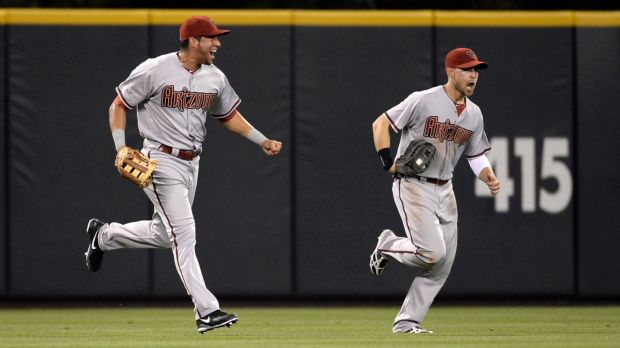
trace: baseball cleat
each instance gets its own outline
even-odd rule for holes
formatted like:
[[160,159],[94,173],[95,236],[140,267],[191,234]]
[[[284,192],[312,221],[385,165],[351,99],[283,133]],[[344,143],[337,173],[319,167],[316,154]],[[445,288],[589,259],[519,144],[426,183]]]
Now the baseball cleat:
[[86,265],[87,269],[92,272],[96,272],[100,269],[104,252],[100,250],[98,244],[97,239],[99,232],[100,228],[106,224],[98,219],[92,218],[88,223],[86,229],[86,233],[88,234],[90,242],[86,252],[85,251]]
[[370,260],[369,265],[371,273],[378,276],[383,272],[387,264],[388,259],[384,257],[378,249],[380,244],[382,243],[385,238],[394,233],[390,230],[386,229],[379,235],[377,244],[375,248],[370,256]]
[[421,326],[417,325],[415,326],[414,326],[410,329],[404,332],[404,333],[419,334],[432,334],[433,332],[434,331],[423,329]]
[[218,328],[225,326],[230,327],[238,321],[238,317],[234,314],[229,314],[220,310],[217,310],[197,320],[196,321],[197,327],[197,331],[202,334],[205,332]]

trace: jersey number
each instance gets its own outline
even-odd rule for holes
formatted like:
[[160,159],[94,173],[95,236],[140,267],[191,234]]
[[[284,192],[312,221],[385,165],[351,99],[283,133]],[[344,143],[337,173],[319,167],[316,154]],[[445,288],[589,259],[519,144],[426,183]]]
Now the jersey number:
[[[541,181],[553,179],[557,182],[557,189],[549,190],[543,187],[539,187],[538,207],[545,212],[553,214],[560,213],[566,209],[572,199],[573,185],[572,175],[566,164],[559,159],[569,157],[569,142],[567,138],[559,137],[543,138],[540,177]],[[523,212],[536,212],[536,200],[536,158],[535,139],[531,137],[515,137],[514,142],[514,155],[520,159],[521,169],[521,208]],[[490,140],[492,150],[487,155],[501,184],[501,191],[495,198],[495,212],[509,212],[509,200],[514,194],[514,180],[510,177],[509,164],[509,139],[505,137],[497,137]],[[479,197],[491,197],[487,187],[481,180],[475,179],[475,195]]]

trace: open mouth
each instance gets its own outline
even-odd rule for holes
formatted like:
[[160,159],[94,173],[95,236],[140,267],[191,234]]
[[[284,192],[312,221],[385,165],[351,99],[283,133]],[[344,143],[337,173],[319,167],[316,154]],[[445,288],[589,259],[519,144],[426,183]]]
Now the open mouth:
[[211,51],[210,54],[211,57],[214,58],[215,58],[215,51]]

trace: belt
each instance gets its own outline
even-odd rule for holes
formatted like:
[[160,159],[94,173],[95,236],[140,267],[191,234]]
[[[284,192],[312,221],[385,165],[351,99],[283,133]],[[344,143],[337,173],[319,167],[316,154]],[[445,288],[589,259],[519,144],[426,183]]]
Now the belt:
[[441,186],[444,185],[450,181],[446,180],[434,178],[422,177],[415,175],[410,175],[408,176],[404,176],[402,177],[415,179],[420,182],[425,182]]
[[181,159],[190,161],[191,160],[192,160],[199,155],[200,155],[201,151],[199,150],[186,150],[178,149],[171,147],[167,145],[161,144],[158,150],[165,153],[170,154]]

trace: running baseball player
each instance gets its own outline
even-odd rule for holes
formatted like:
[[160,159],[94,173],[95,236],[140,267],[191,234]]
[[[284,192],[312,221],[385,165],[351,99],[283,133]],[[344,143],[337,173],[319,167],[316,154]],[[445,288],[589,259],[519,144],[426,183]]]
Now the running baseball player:
[[[498,194],[500,185],[485,154],[491,149],[483,127],[483,118],[480,108],[470,100],[478,81],[479,70],[487,68],[487,63],[479,60],[473,50],[468,48],[456,48],[448,53],[445,58],[446,83],[426,90],[412,93],[407,98],[378,117],[373,124],[373,134],[374,144],[385,170],[394,175],[392,190],[395,203],[402,220],[406,237],[400,237],[390,230],[385,230],[379,235],[377,244],[370,257],[370,269],[373,274],[381,275],[390,259],[415,269],[416,275],[402,306],[393,323],[392,331],[396,333],[433,333],[420,326],[434,299],[444,284],[451,270],[457,247],[457,205],[451,181],[454,168],[460,156],[464,153],[472,170],[479,179],[486,183],[492,195]],[[401,134],[396,162],[391,158],[389,128]],[[407,151],[412,143],[416,146],[425,146],[422,150]]]
[[152,220],[127,223],[106,223],[94,218],[88,222],[86,230],[90,240],[86,254],[86,265],[89,271],[95,272],[100,269],[104,253],[123,248],[172,248],[175,267],[183,284],[194,304],[197,330],[201,333],[224,326],[230,326],[238,321],[237,316],[221,310],[217,299],[206,286],[195,251],[196,229],[192,208],[197,184],[200,157],[206,134],[205,122],[208,114],[219,120],[226,129],[256,143],[267,156],[277,155],[281,151],[282,142],[268,139],[248,123],[237,109],[240,100],[224,74],[213,64],[217,52],[221,47],[220,36],[228,34],[229,30],[219,29],[208,16],[192,16],[183,22],[180,28],[180,50],[146,60],[133,70],[127,79],[116,88],[117,96],[109,108],[109,123],[117,152],[125,148],[126,111],[136,109],[139,132],[144,139],[142,153],[158,162],[152,174],[152,183],[143,189],[154,206]]

